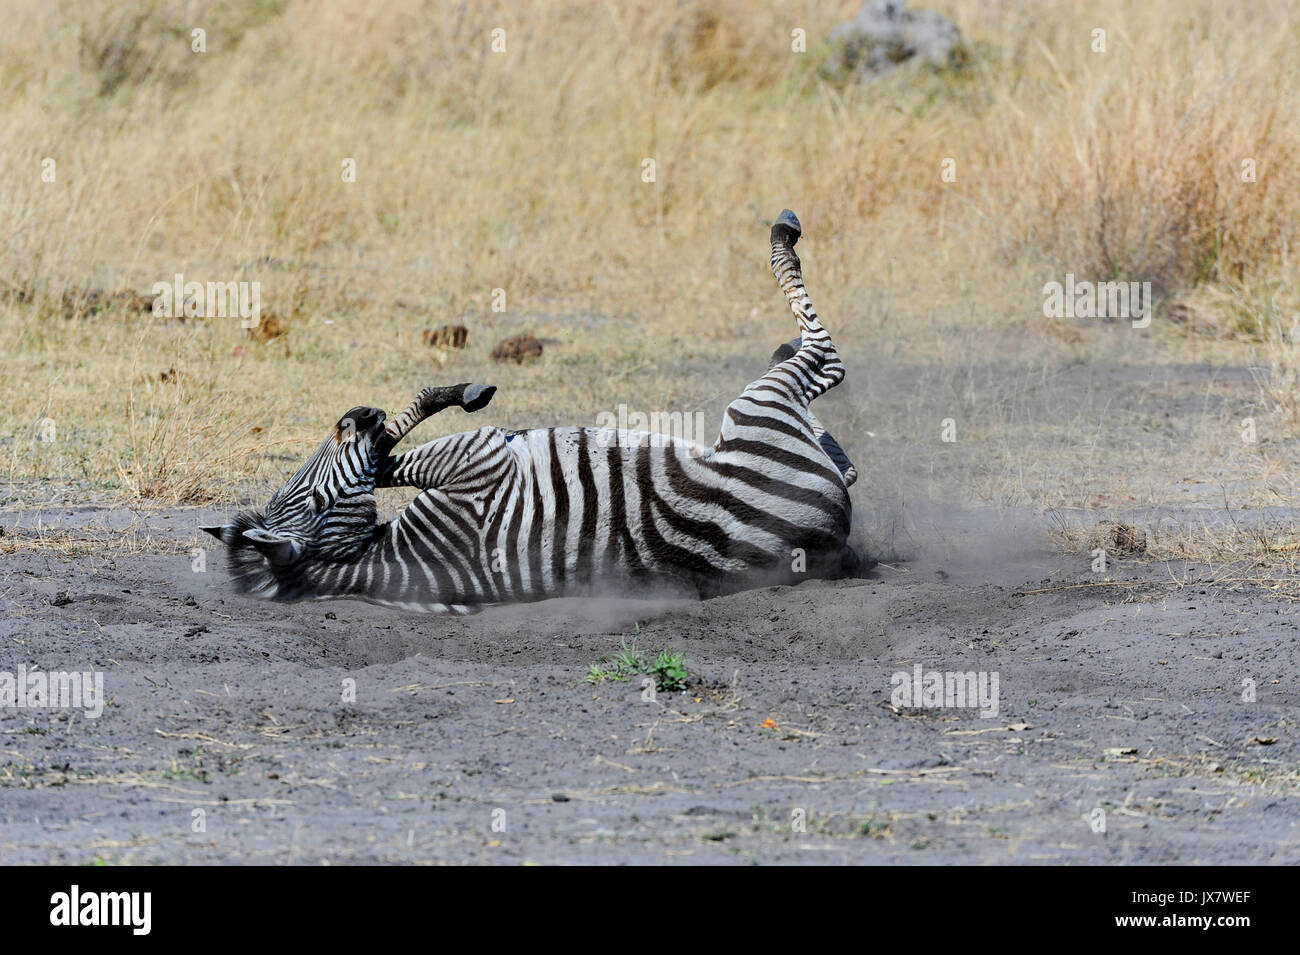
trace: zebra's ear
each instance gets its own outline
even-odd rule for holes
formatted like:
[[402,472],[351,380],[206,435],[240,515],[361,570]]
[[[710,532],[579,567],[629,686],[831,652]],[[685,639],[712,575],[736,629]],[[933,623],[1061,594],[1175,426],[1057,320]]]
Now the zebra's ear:
[[259,528],[251,528],[243,532],[243,540],[247,541],[273,565],[282,566],[294,563],[302,556],[303,546],[296,541],[278,536]]
[[200,526],[199,529],[209,534],[227,544],[231,544],[238,540],[240,533],[238,529],[233,525],[215,525],[211,526]]

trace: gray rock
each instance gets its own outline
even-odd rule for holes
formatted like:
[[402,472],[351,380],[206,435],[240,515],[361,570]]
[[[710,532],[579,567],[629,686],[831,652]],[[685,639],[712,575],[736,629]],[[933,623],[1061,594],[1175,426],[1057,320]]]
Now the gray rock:
[[939,70],[959,67],[964,62],[966,54],[960,32],[952,21],[932,10],[907,10],[903,0],[868,0],[851,20],[834,28],[828,37],[831,53],[823,67],[825,74],[861,82],[887,73],[905,64]]

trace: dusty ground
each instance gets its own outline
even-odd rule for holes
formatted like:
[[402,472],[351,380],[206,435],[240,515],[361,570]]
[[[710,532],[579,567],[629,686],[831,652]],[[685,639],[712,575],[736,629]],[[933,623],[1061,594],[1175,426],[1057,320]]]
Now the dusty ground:
[[[1041,552],[999,566],[995,583],[970,570],[945,575],[940,564],[881,569],[876,579],[765,590],[702,603],[553,601],[457,619],[411,616],[352,602],[266,605],[231,595],[217,553],[195,574],[187,554],[138,554],[99,560],[26,552],[3,559],[3,668],[103,669],[110,704],[98,721],[70,711],[0,710],[0,860],[7,862],[851,862],[1298,863],[1295,717],[1300,656],[1293,605],[1254,591],[1201,587],[1196,567],[1133,562],[1113,566],[1108,585],[1078,559]],[[997,672],[1001,694],[996,719],[961,710],[895,710],[890,677],[918,663],[931,670]],[[683,649],[699,689],[645,701],[638,684],[585,683],[586,666],[624,641]],[[157,539],[190,538],[193,513],[151,515]],[[1086,818],[1101,807],[1107,831],[1094,834]],[[344,679],[356,680],[356,703],[341,702]],[[1256,682],[1257,702],[1242,702],[1242,679]],[[205,810],[205,832],[193,832],[195,808]]]
[[[98,720],[70,710],[0,710],[0,862],[535,862],[1300,863],[1297,712],[1300,659],[1296,605],[1261,569],[1238,575],[1206,564],[1123,557],[1098,574],[1086,552],[1068,553],[1050,539],[1051,516],[1029,509],[981,507],[951,490],[959,481],[993,488],[1008,468],[971,449],[976,440],[1004,443],[1007,461],[1034,458],[1038,485],[1066,479],[1040,464],[1046,458],[1081,486],[1100,488],[1157,524],[1245,520],[1215,511],[1209,500],[1227,492],[1214,460],[1175,462],[1175,455],[1250,410],[1240,389],[1219,394],[1217,383],[1249,380],[1242,369],[1135,366],[983,370],[956,388],[937,371],[879,368],[826,415],[865,471],[855,494],[865,536],[895,554],[871,579],[762,590],[702,603],[570,600],[492,609],[471,618],[422,617],[347,601],[273,606],[233,595],[218,547],[194,570],[195,529],[226,510],[133,511],[60,504],[60,492],[0,512],[0,669],[103,670],[109,704]],[[923,669],[998,674],[998,714],[893,706],[891,676]],[[684,650],[693,690],[643,699],[640,683],[586,683],[587,667],[625,642]],[[930,428],[946,407],[983,438],[944,447]],[[1116,462],[1144,493],[1116,492]],[[343,702],[345,680],[355,680],[356,702]],[[1243,700],[1243,680],[1254,681],[1255,702]],[[1102,810],[1105,832],[1089,823]]]

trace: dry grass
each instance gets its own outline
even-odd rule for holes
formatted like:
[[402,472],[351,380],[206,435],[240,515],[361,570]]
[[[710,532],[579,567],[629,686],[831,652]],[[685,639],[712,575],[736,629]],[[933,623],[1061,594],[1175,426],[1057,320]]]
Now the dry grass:
[[104,526],[89,526],[78,528],[55,528],[39,526],[7,531],[0,535],[0,556],[9,556],[24,552],[38,552],[44,556],[67,560],[150,554],[180,554],[189,552],[187,546],[170,535],[157,533],[141,521],[135,521],[126,528],[111,528]]
[[1293,431],[1300,431],[1300,314],[1292,312],[1289,323],[1275,312],[1262,348],[1263,355],[1256,372],[1258,382],[1270,411]]
[[[1090,525],[1088,519],[1073,519],[1053,511],[1053,538],[1064,552],[1093,555],[1098,547],[1106,552],[1108,562],[1118,559],[1153,559],[1159,561],[1191,562],[1200,567],[1194,582],[1198,586],[1246,587],[1269,591],[1291,600],[1300,600],[1300,530],[1294,520],[1241,523],[1234,520],[1177,520],[1167,517],[1143,527],[1109,520]],[[1171,582],[1186,584],[1194,581],[1175,579]]]
[[[352,404],[400,405],[429,380],[489,379],[503,385],[492,414],[509,426],[588,421],[612,406],[716,410],[738,384],[703,371],[712,355],[761,360],[793,331],[765,269],[765,220],[787,205],[801,214],[811,291],[845,351],[940,366],[959,390],[970,364],[1008,347],[1055,362],[1096,360],[1097,344],[1041,317],[1042,284],[1065,275],[1147,281],[1205,313],[1203,335],[1161,320],[1154,360],[1245,361],[1241,339],[1274,343],[1273,406],[1294,434],[1297,363],[1259,307],[1297,285],[1291,254],[1300,135],[1287,110],[1300,90],[1299,9],[1279,2],[940,2],[970,40],[971,67],[961,75],[900,74],[863,88],[837,89],[818,76],[819,42],[858,2],[790,4],[711,0],[450,5],[422,1],[311,3],[294,0],[20,2],[11,5],[0,45],[1,288],[0,325],[8,400],[0,414],[0,453],[10,482],[69,481],[131,499],[227,500],[275,481]],[[176,321],[140,312],[137,298],[178,272],[194,281],[255,280],[286,334],[262,343],[230,320]],[[1049,459],[1063,444],[1048,435],[1028,462],[1010,453],[1020,422],[992,415],[977,498],[1016,505],[1072,503]],[[520,333],[559,343],[518,369],[491,364],[490,344]],[[469,348],[435,359],[419,340],[424,329],[451,323],[469,327]],[[807,29],[809,53],[790,52],[791,28]],[[190,52],[192,28],[206,28],[207,53]],[[1107,29],[1108,52],[1090,52],[1095,27]],[[506,53],[490,52],[492,28],[506,29]],[[957,182],[940,181],[943,158],[957,160]],[[453,416],[431,423],[430,434],[465,426]],[[59,440],[41,442],[40,422],[54,420]],[[56,161],[56,182],[40,180],[44,158]],[[656,182],[642,181],[643,159],[656,160]],[[343,160],[356,159],[356,182],[343,182]],[[1245,158],[1255,160],[1256,182],[1240,179]],[[505,290],[505,312],[492,311],[494,289]],[[968,386],[965,401],[999,397]]]

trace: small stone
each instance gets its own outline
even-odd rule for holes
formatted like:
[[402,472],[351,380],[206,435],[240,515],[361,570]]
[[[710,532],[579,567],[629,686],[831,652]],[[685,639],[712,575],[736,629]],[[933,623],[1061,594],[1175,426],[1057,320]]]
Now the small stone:
[[845,78],[860,82],[888,73],[904,65],[920,65],[936,70],[961,68],[968,56],[958,27],[950,20],[931,10],[908,10],[903,0],[870,0],[858,10],[853,19],[834,28],[827,38],[832,51],[822,68],[825,76]]
[[521,364],[526,360],[532,360],[540,357],[543,352],[542,343],[535,337],[531,335],[520,335],[502,341],[493,349],[492,358],[497,361],[513,361]]

